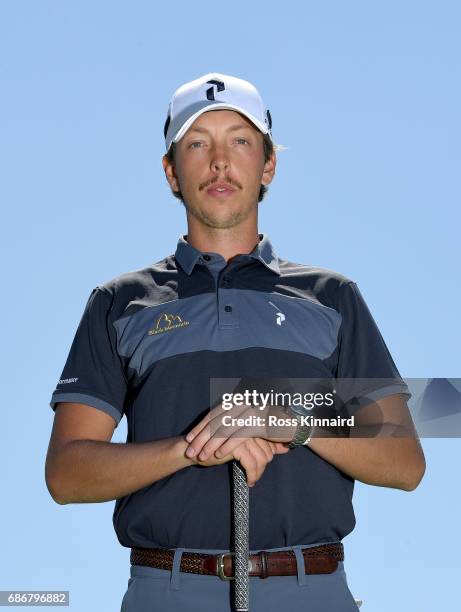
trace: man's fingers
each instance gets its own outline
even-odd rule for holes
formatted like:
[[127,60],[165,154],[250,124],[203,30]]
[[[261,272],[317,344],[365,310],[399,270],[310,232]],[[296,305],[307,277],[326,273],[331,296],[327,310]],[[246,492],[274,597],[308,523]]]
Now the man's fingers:
[[[213,413],[213,417],[208,415],[186,436],[186,440],[189,441],[189,435],[195,430],[195,434],[186,451],[186,455],[191,458],[199,456],[201,460],[205,459],[215,452],[227,438],[230,435],[237,429],[237,427],[227,428],[222,425],[222,410],[215,409],[209,414]],[[206,422],[203,428],[199,429],[202,423]]]
[[234,451],[234,456],[241,464],[245,471],[248,486],[253,486],[257,480],[257,462],[256,457],[252,454],[244,442]]
[[[196,457],[201,450],[203,446],[207,443],[210,438],[211,434],[211,426],[208,422],[195,436],[190,444],[186,450],[186,455],[190,458]],[[188,436],[186,436],[187,441]]]
[[250,451],[256,459],[256,476],[253,485],[260,479],[267,465],[272,458],[272,454],[268,448],[264,449],[259,445],[257,440],[253,439],[251,444],[249,446]]
[[233,432],[228,435],[228,428],[223,426],[219,432],[217,432],[216,437],[221,437],[221,445],[214,450],[215,456],[218,458],[233,452],[243,440],[261,440],[262,444],[262,439],[257,434],[255,427],[251,426],[245,426],[233,428],[229,428],[229,432]]
[[[235,432],[239,431],[239,427],[227,427],[222,424],[222,415],[218,414],[215,418],[208,423],[196,436],[192,441],[186,451],[188,457],[198,456],[200,460],[205,460],[210,456],[228,440],[229,436],[233,436]],[[227,449],[221,456],[221,457],[229,453]]]
[[274,443],[270,442],[267,441],[261,438],[254,438],[254,442],[260,447],[264,454],[266,458],[267,463],[268,462],[272,461],[273,457],[275,453],[274,448]]
[[279,442],[272,442],[274,449],[274,454],[285,454],[290,451],[290,448],[285,443]]
[[216,407],[208,412],[201,420],[201,421],[190,430],[186,436],[186,441],[191,442],[207,425],[211,420],[217,416],[222,409],[221,404]]
[[[219,459],[230,453],[226,452],[221,454],[216,455],[216,451],[218,451],[222,448],[223,444],[226,440],[217,433],[216,435],[212,435],[206,443],[202,447],[202,448],[197,450],[199,460],[206,460],[209,456],[215,455]],[[191,445],[193,448],[196,442],[195,440],[194,440]]]
[[233,435],[226,440],[221,440],[222,444],[214,451],[214,455],[218,458],[221,458],[227,455],[231,454],[243,443],[250,438],[240,437],[240,435]]
[[[234,432],[239,429],[239,425],[230,425],[222,426],[222,418],[227,415],[229,415],[237,418],[248,410],[248,406],[235,406],[229,411],[224,410],[221,403],[207,413],[204,418],[191,429],[185,437],[186,441],[190,443],[196,439],[200,433],[210,425],[211,425],[211,434],[218,433],[221,438],[228,437]],[[198,454],[203,444],[199,446],[193,446]],[[218,432],[219,427],[224,427],[226,433],[224,434],[222,431]]]
[[[216,452],[223,445],[222,455],[215,455],[219,458],[231,452],[236,447],[235,443],[225,446],[227,441],[236,436],[240,438],[251,437],[255,437],[259,435],[259,430],[265,428],[259,428],[253,424],[254,410],[251,406],[237,406],[229,413],[223,410],[213,410],[214,417],[212,419],[208,418],[208,423],[202,430],[197,433],[186,452],[186,455],[191,458],[196,456],[201,460],[205,460]],[[186,440],[190,439],[188,434]],[[226,416],[226,421],[222,421]],[[251,417],[250,421],[247,417]],[[194,429],[198,429],[197,425]]]
[[246,472],[248,486],[253,486],[261,477],[266,467],[267,463],[271,460],[273,456],[268,445],[264,449],[263,447],[265,441],[253,438],[248,439],[238,446],[234,452],[234,457],[240,461]]

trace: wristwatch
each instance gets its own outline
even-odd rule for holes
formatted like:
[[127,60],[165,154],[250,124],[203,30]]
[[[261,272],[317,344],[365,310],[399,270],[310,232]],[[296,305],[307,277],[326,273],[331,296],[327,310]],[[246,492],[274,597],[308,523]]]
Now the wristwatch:
[[298,425],[295,434],[293,438],[288,445],[288,448],[294,448],[300,446],[308,446],[312,438],[315,427],[314,425],[303,425],[301,419],[302,416],[306,416],[306,412],[301,408],[290,406],[285,407],[285,412],[298,420]]

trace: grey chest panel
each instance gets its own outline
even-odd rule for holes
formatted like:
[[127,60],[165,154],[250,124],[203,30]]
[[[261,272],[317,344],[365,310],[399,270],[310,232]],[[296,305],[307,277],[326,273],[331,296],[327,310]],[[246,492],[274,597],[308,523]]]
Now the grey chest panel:
[[336,310],[309,299],[251,290],[222,288],[217,292],[203,293],[189,297],[141,308],[129,316],[119,319],[114,323],[117,333],[117,348],[120,356],[126,359],[130,368],[140,376],[157,361],[171,356],[203,350],[220,351],[233,351],[251,347],[278,349],[298,352],[324,360],[336,349],[341,317]]

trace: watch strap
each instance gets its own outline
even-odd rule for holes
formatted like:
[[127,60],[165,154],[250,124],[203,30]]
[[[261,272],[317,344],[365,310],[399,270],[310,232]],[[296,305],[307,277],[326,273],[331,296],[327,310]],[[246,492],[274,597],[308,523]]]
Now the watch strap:
[[291,416],[297,419],[298,425],[296,430],[294,436],[288,445],[288,448],[294,448],[300,446],[307,446],[310,442],[313,432],[315,428],[313,425],[303,425],[301,419],[302,415],[297,412],[293,411],[289,405],[286,410]]

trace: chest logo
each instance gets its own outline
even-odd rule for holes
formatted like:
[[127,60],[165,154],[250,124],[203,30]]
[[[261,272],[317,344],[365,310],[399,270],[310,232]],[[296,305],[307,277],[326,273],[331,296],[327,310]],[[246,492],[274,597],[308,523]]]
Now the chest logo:
[[281,326],[282,322],[284,322],[286,318],[286,316],[271,302],[268,303],[275,308],[277,310],[276,315],[276,321],[277,325]]
[[189,325],[189,322],[182,319],[180,315],[176,315],[172,314],[162,313],[157,320],[154,328],[148,331],[148,335],[154,335],[166,332],[175,329]]

